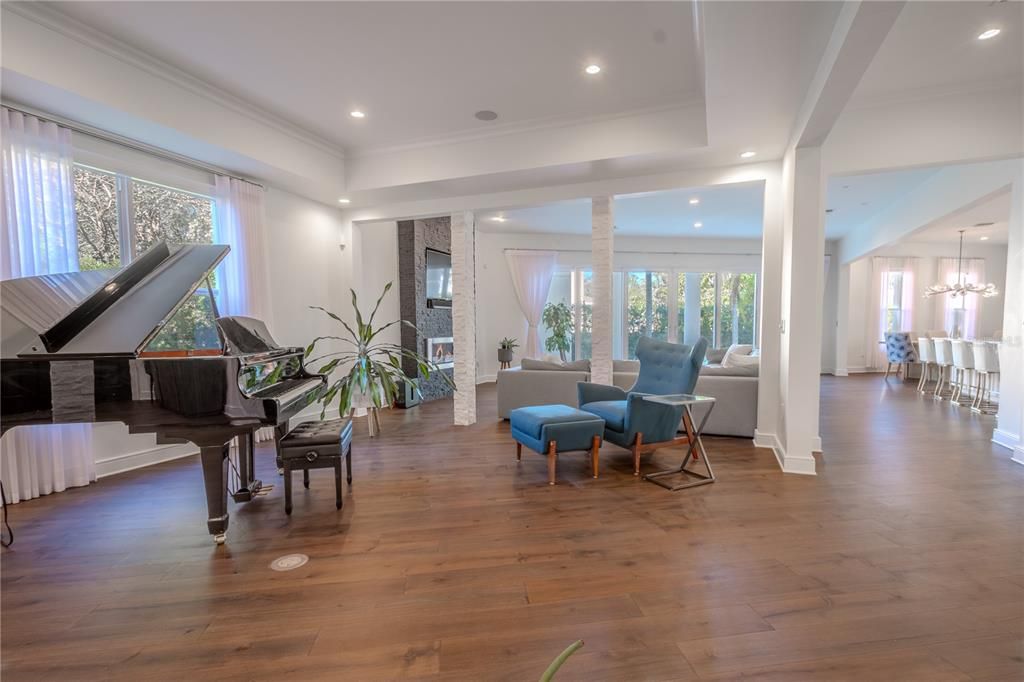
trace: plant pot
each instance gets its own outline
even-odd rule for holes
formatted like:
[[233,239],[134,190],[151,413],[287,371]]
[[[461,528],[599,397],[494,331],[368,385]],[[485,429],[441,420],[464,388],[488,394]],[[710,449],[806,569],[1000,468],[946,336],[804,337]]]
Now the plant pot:
[[499,362],[506,363],[511,363],[514,357],[514,349],[507,349],[499,348],[497,352]]

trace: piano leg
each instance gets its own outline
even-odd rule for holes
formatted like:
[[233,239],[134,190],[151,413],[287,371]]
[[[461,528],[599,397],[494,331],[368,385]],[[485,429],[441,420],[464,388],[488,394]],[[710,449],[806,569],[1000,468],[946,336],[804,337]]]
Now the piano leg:
[[238,460],[239,488],[231,494],[235,502],[245,502],[249,501],[258,494],[262,486],[262,481],[254,479],[255,471],[254,449],[255,437],[255,432],[250,432],[238,436]]
[[208,529],[214,540],[218,545],[225,543],[229,519],[227,508],[227,480],[229,448],[229,442],[218,445],[206,446],[200,446],[200,452],[208,510]]

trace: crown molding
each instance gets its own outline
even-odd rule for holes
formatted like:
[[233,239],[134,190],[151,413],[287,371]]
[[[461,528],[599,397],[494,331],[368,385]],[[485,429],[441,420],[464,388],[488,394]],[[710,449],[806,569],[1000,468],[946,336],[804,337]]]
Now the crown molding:
[[139,69],[261,124],[274,129],[296,140],[321,149],[341,160],[345,160],[345,150],[335,143],[240,97],[232,95],[201,79],[103,32],[85,24],[43,3],[33,2],[4,2],[3,9]]
[[876,94],[855,96],[849,103],[848,110],[862,110],[906,103],[910,103],[985,92],[1021,93],[1024,83],[1018,76],[947,85],[913,88]]
[[351,160],[391,154],[414,150],[496,138],[523,133],[562,128],[672,111],[682,111],[696,107],[704,107],[705,101],[697,95],[672,103],[583,117],[568,116],[539,118],[496,126],[492,126],[486,129],[460,132],[425,138],[405,143],[351,150],[347,158]]

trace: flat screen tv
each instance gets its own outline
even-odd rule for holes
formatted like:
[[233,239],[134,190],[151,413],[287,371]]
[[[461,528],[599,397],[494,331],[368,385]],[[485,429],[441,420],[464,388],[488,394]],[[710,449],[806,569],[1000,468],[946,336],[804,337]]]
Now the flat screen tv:
[[451,307],[452,295],[451,256],[447,253],[427,248],[426,253],[426,295],[428,307]]

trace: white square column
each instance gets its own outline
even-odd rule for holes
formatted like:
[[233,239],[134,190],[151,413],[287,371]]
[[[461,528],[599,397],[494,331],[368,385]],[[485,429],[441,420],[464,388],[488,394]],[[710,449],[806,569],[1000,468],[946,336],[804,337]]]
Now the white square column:
[[592,337],[591,382],[612,385],[613,334],[613,318],[612,309],[613,285],[614,221],[612,196],[592,198],[592,289],[593,297],[592,320]]
[[475,313],[476,309],[475,290],[475,221],[473,212],[458,212],[451,215],[451,248],[453,293],[452,312],[453,343],[455,355],[455,363],[453,372],[456,389],[454,399],[454,425],[470,425],[476,423],[476,326]]
[[824,278],[824,182],[820,147],[798,147],[787,154],[783,170],[784,199],[781,333],[780,344],[780,437],[784,451],[783,470],[792,473],[815,474],[815,461],[812,453],[820,448],[819,424],[820,380]]

